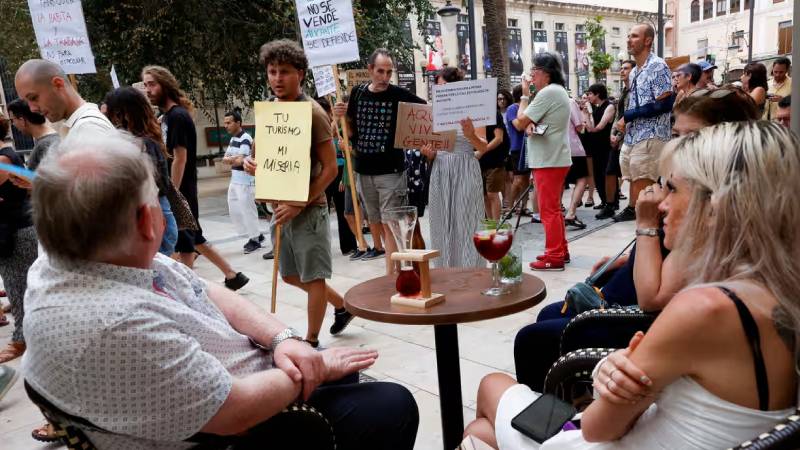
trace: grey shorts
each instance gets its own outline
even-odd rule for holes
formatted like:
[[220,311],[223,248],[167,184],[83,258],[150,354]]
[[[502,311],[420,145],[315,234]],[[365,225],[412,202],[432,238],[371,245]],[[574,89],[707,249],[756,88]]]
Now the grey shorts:
[[[299,276],[300,281],[304,283],[320,279],[330,279],[332,274],[332,260],[328,208],[324,206],[308,206],[297,216],[282,227],[279,260],[279,270],[282,276]],[[275,244],[275,224],[271,223],[271,230],[273,249]]]
[[408,205],[408,194],[406,174],[403,172],[396,174],[374,175],[367,175],[357,174],[357,187],[365,208],[367,217],[370,224],[375,224],[382,223],[383,214],[389,209]]

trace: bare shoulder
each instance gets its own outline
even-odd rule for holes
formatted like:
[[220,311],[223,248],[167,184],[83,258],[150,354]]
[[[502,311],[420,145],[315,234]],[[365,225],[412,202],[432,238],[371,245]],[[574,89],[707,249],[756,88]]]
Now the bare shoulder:
[[659,316],[654,326],[660,321],[663,325],[657,329],[680,340],[684,340],[693,346],[694,336],[710,337],[714,330],[724,329],[725,317],[733,317],[736,308],[719,288],[708,286],[685,289],[672,298]]

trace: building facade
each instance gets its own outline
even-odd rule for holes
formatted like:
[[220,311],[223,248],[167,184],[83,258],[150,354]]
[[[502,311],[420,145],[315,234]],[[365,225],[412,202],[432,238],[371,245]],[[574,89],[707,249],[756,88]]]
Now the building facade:
[[[753,60],[767,63],[780,56],[790,56],[792,47],[792,30],[793,0],[677,0],[678,4],[677,15],[680,25],[675,56],[688,55],[692,61],[707,59],[714,62],[720,69],[717,74],[720,79],[728,72],[735,72],[747,63],[748,51],[752,44]],[[749,42],[749,18],[751,4],[754,8],[753,43]]]
[[[635,3],[635,9],[631,9],[632,2],[623,0],[573,0],[567,1],[545,0],[506,0],[509,40],[509,61],[512,84],[518,84],[523,73],[529,73],[534,53],[546,51],[561,54],[569,89],[573,93],[581,94],[595,80],[587,54],[590,48],[584,27],[587,19],[601,16],[603,25],[607,32],[604,44],[606,53],[611,55],[614,61],[605,78],[612,96],[619,92],[619,63],[628,57],[626,40],[629,29],[638,23],[655,23],[656,0],[641,0]],[[423,50],[414,50],[414,67],[398,67],[398,76],[401,85],[416,91],[421,98],[428,98],[431,85],[430,74],[446,65],[456,65],[465,70],[469,79],[470,36],[466,10],[463,6],[454,30],[448,30],[439,16],[426,22],[425,31],[427,38],[419,33],[416,24],[410,21],[408,34]],[[485,27],[481,25],[476,38],[482,41],[476,48],[478,78],[483,78],[491,69],[485,35]],[[481,0],[475,0],[476,25],[483,24],[483,6]],[[434,0],[434,8],[444,7],[444,1]]]

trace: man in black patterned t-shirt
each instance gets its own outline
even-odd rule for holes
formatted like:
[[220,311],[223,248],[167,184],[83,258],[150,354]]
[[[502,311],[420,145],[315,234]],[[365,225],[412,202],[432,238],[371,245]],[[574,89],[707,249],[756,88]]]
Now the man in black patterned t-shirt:
[[352,145],[356,152],[355,169],[359,192],[362,197],[374,245],[361,259],[376,259],[388,252],[386,259],[387,273],[391,273],[394,266],[388,255],[397,250],[390,230],[385,222],[387,209],[408,205],[407,182],[405,171],[405,152],[395,147],[394,142],[399,102],[425,103],[425,101],[403,88],[390,84],[395,62],[387,49],[376,49],[368,59],[368,66],[371,82],[353,87],[347,104],[339,102],[333,107],[336,117],[347,116]]

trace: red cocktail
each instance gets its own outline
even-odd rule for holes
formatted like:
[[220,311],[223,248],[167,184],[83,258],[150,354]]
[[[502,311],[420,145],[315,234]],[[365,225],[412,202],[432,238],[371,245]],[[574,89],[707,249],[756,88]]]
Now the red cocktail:
[[501,283],[500,278],[499,270],[497,262],[507,254],[511,247],[513,240],[513,232],[510,224],[497,225],[496,221],[492,220],[483,220],[473,235],[473,242],[479,254],[488,260],[492,263],[493,284],[492,287],[482,292],[484,295],[497,296],[504,294],[506,290]]
[[421,290],[421,282],[419,276],[413,267],[402,267],[396,281],[396,289],[399,294],[406,297],[413,297],[418,295]]

